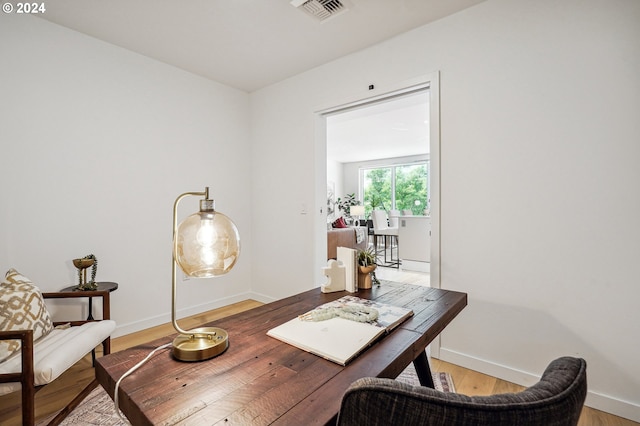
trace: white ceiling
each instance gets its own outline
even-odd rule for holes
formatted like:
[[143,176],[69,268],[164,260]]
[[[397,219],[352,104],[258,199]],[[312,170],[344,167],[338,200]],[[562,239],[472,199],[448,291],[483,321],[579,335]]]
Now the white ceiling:
[[[251,92],[385,40],[402,33],[470,7],[485,0],[341,0],[349,9],[322,22],[283,0],[56,0],[46,3],[46,13],[35,15],[47,20],[204,77],[247,92]],[[388,111],[388,107],[376,107],[335,119],[338,124],[328,142],[330,158],[342,162],[420,154],[428,144],[417,135],[424,126],[424,109],[405,104],[395,111]]]
[[399,157],[429,153],[429,93],[425,91],[369,105],[327,117],[327,158],[341,163],[373,160],[394,157]]
[[343,0],[349,10],[321,22],[291,5],[288,0],[55,0],[46,3],[46,12],[37,16],[127,49],[236,88],[250,92],[375,44],[399,34],[472,6],[484,0]]

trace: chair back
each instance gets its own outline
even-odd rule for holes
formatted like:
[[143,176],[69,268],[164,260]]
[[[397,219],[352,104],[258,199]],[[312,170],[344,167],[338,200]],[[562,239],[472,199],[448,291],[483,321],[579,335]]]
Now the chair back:
[[587,392],[586,363],[582,358],[564,357],[552,361],[544,372],[539,382],[519,393],[499,394],[487,396],[468,396],[460,394],[442,392],[422,386],[413,386],[390,379],[372,378],[362,378],[352,384],[343,397],[337,424],[343,426],[365,424],[369,426],[396,424],[406,426],[416,425],[427,426],[445,425],[452,426],[476,425],[509,426],[515,425],[524,426],[577,426]]
[[375,234],[377,230],[378,231],[383,230],[388,228],[387,221],[387,215],[385,211],[381,210],[373,210],[371,216],[373,223],[373,229]]
[[390,210],[389,213],[389,227],[394,228],[398,228],[399,224],[399,220],[400,212],[399,210]]

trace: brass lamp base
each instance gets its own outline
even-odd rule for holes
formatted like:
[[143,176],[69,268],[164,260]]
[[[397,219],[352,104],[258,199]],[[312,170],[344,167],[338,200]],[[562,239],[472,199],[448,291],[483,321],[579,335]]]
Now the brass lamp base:
[[221,354],[229,347],[228,334],[225,330],[215,327],[204,327],[187,331],[190,334],[180,334],[174,339],[172,353],[175,358],[182,361],[200,361],[209,359]]

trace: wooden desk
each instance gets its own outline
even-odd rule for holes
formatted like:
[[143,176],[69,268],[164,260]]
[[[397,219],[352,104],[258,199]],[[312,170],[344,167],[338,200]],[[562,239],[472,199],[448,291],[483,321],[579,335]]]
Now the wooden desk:
[[[356,293],[360,297],[411,308],[415,314],[395,330],[384,337],[345,367],[338,365],[267,336],[266,331],[318,306],[348,294],[344,292],[322,294],[318,288],[216,321],[215,326],[225,329],[229,334],[230,348],[220,356],[203,362],[190,363],[173,360],[168,350],[158,353],[146,364],[122,382],[119,392],[120,408],[134,425],[168,424],[195,425],[263,425],[270,424],[293,425],[321,425],[335,423],[343,392],[356,379],[367,376],[396,378],[414,359],[424,381],[426,359],[425,348],[467,304],[467,295],[463,293],[384,281],[381,286]],[[172,340],[175,335],[99,358],[96,367],[96,378],[112,397],[116,380],[147,355],[153,349]]]

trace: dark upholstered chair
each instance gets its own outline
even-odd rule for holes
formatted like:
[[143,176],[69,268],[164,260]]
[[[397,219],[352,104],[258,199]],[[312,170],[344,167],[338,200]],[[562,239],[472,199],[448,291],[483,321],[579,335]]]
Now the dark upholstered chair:
[[457,425],[528,426],[575,426],[578,422],[587,392],[586,371],[586,363],[583,359],[564,357],[555,360],[549,364],[538,383],[518,393],[499,394],[488,396],[468,396],[452,393],[445,393],[421,386],[411,386],[391,379],[373,378],[362,378],[353,383],[344,395],[338,419],[338,425],[344,426],[363,425],[371,426],[380,425],[390,425],[453,426]]

